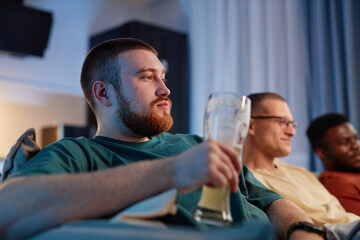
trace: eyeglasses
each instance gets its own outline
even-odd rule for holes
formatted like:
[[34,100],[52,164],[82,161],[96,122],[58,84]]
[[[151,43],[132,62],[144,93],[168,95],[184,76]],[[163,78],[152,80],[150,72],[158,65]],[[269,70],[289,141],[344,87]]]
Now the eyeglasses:
[[278,116],[251,116],[251,118],[258,119],[279,119],[280,124],[282,128],[284,128],[289,127],[290,123],[292,126],[295,130],[299,128],[299,124],[295,121],[291,121],[284,117]]

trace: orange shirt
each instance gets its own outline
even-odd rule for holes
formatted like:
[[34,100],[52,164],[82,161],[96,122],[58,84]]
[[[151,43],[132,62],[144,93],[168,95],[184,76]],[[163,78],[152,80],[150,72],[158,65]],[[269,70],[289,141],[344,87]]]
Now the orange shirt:
[[347,172],[325,171],[320,175],[320,180],[325,187],[329,190],[329,192],[336,196],[345,209],[349,212],[356,213],[354,214],[360,215],[360,174],[356,173]]

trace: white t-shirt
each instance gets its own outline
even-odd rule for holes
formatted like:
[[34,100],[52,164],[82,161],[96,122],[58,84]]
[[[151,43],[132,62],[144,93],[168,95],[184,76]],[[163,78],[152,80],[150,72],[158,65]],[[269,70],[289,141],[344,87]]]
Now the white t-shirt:
[[305,169],[300,167],[291,165],[276,159],[273,164],[277,167],[274,171],[269,171],[265,169],[259,169],[251,170],[257,179],[263,183],[267,187],[278,193],[286,199],[290,200],[306,212],[313,220],[315,224],[322,225],[327,222],[333,225],[349,223],[360,219],[360,217],[352,213],[346,212],[336,197],[331,194],[312,173]]

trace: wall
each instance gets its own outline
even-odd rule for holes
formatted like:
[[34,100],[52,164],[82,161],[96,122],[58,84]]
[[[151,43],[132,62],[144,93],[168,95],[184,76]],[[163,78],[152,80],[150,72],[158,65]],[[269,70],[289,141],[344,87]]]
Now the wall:
[[39,134],[41,127],[55,121],[75,125],[86,125],[85,101],[83,97],[79,81],[82,63],[88,51],[88,40],[90,35],[118,26],[130,20],[139,20],[183,32],[187,31],[185,17],[180,6],[176,0],[65,0],[61,1],[55,0],[25,0],[24,5],[53,13],[53,23],[47,48],[43,58],[33,56],[19,57],[0,55],[0,158],[5,156],[20,134],[29,127],[34,127]]
[[[36,87],[30,86],[31,85],[26,86],[17,83],[9,84],[6,82],[1,84],[1,87],[8,90],[8,92],[2,92],[0,99],[0,126],[1,131],[0,138],[0,155],[5,156],[20,135],[26,130],[31,127],[35,128],[37,132],[37,141],[39,144],[42,142],[40,129],[45,126],[56,123],[61,123],[79,126],[84,126],[86,123],[85,115],[86,107],[85,109],[86,103],[82,96],[69,95],[61,94]],[[25,95],[19,96],[13,96],[12,92],[21,92]]]

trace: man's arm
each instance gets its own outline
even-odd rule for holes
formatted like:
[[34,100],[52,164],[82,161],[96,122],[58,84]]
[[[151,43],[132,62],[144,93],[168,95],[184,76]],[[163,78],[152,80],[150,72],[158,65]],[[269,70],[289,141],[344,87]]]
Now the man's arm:
[[8,180],[0,189],[0,237],[14,239],[26,237],[69,221],[100,217],[109,214],[114,213],[134,203],[172,188],[176,188],[181,191],[187,191],[199,187],[205,183],[215,187],[223,186],[229,182],[234,192],[238,183],[238,175],[240,171],[240,164],[238,156],[235,150],[228,146],[214,141],[207,141],[175,157],[164,159],[143,162],[92,173],[68,175],[57,175],[17,178]]
[[[291,202],[287,200],[283,199],[279,199],[270,204],[266,211],[267,215],[277,231],[278,235],[282,237],[282,239],[286,239],[288,230],[291,225],[296,222],[303,221],[313,223],[310,217],[304,213],[305,212]],[[310,233],[303,230],[295,230],[290,236],[290,240],[313,239],[313,240],[320,239],[324,239],[318,234],[314,233]]]

